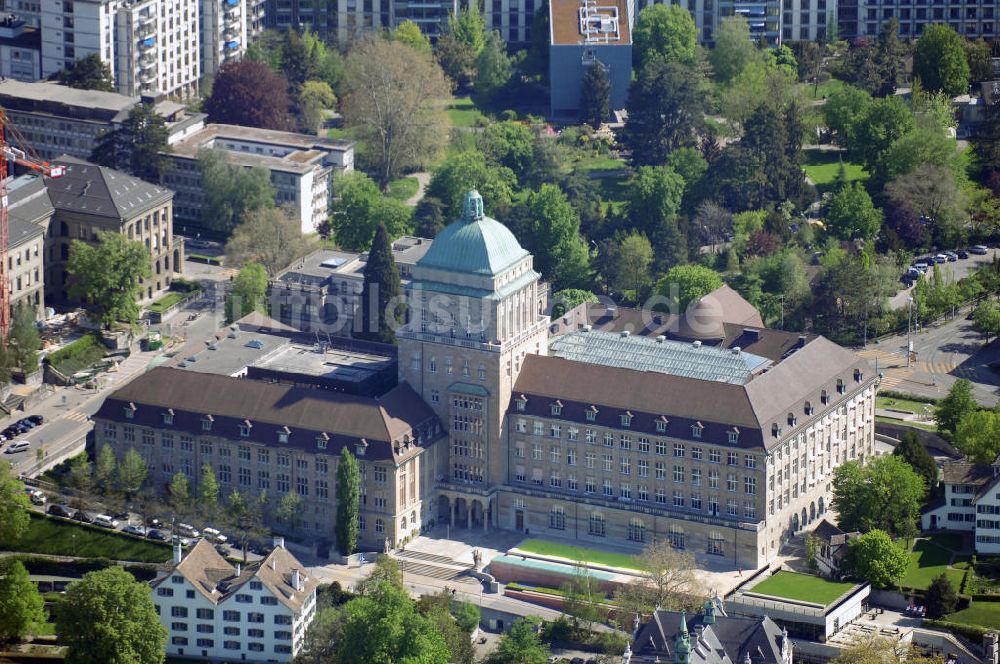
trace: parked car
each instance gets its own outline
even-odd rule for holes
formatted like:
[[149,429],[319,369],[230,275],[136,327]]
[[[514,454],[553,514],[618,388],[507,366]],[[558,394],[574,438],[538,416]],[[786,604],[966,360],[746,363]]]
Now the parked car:
[[47,509],[47,514],[65,518],[70,518],[75,514],[75,510],[64,504],[51,504]]
[[46,503],[47,498],[45,494],[41,491],[36,489],[31,488],[27,488],[26,491],[32,504],[40,506]]
[[969,252],[963,249],[959,249],[956,253],[959,259],[968,259],[969,257]]
[[944,254],[949,262],[954,262],[958,260],[958,254],[952,251],[946,251],[948,252],[944,252]]
[[147,530],[145,526],[137,524],[132,524],[130,523],[125,525],[122,529],[123,532],[131,534],[142,537],[145,537],[147,534]]
[[37,426],[44,424],[44,416],[37,414],[34,415],[29,415],[26,419],[32,422]]
[[159,528],[164,525],[164,521],[158,517],[151,516],[146,518],[146,525],[155,528]]
[[210,527],[206,527],[202,530],[202,534],[206,537],[218,543],[225,543],[229,539],[218,530],[214,528]]
[[970,253],[978,255],[986,255],[988,252],[988,248],[984,245],[976,245],[970,248]]
[[98,526],[110,529],[117,529],[119,526],[119,522],[111,516],[106,514],[98,514],[94,516],[93,523]]
[[169,541],[169,535],[161,530],[155,529],[151,529],[147,531],[146,536],[149,539],[160,541]]
[[35,422],[28,418],[23,418],[18,420],[16,424],[21,427],[26,427],[28,431],[38,425]]
[[9,439],[12,439],[19,435],[20,435],[21,431],[17,428],[12,425],[4,429],[2,433]]
[[13,454],[28,450],[31,444],[30,441],[22,440],[13,443],[6,448],[4,452],[6,454]]
[[921,274],[925,272],[929,269],[929,264],[924,261],[918,261],[913,264],[911,268],[921,272]]
[[939,253],[933,257],[934,262],[939,264],[946,263],[948,260],[947,255]]
[[200,536],[200,533],[197,529],[190,525],[185,523],[178,523],[175,529],[178,534],[192,538],[196,538]]
[[96,515],[93,513],[82,509],[76,511],[71,518],[81,522],[90,524],[94,523]]

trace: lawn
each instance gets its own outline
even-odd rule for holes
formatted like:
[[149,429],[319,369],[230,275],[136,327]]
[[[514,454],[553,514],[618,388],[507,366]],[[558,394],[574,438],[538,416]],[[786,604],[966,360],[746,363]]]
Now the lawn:
[[350,131],[348,129],[341,127],[335,127],[328,129],[327,134],[328,138],[341,139],[351,139],[353,138]]
[[926,402],[922,402],[913,400],[899,398],[878,396],[876,399],[876,407],[879,408],[906,411],[920,415],[933,415],[935,406]]
[[604,566],[636,570],[642,570],[643,568],[641,560],[633,556],[574,546],[538,539],[529,539],[519,544],[517,548],[522,551],[539,555],[557,557],[573,561],[580,561]]
[[147,308],[152,312],[162,313],[169,308],[190,297],[190,293],[174,292],[170,292],[151,303]]
[[393,199],[404,202],[416,194],[419,187],[419,183],[416,177],[402,177],[389,182],[389,187],[388,196]]
[[171,552],[168,544],[156,543],[100,529],[38,515],[33,513],[31,524],[27,532],[13,545],[5,544],[8,549],[22,552],[55,555],[65,555],[140,562],[163,562],[170,558]]
[[948,565],[954,552],[941,544],[950,545],[952,540],[940,539],[938,541],[918,540],[908,555],[910,559],[907,571],[898,585],[925,590],[938,575],[945,573],[956,589],[960,586],[964,573],[960,570],[948,569]]
[[[807,150],[805,154],[805,162],[804,169],[807,175],[821,194],[832,189],[833,184],[837,177],[840,163],[843,153],[837,151]],[[868,180],[868,174],[861,165],[845,161],[843,161],[848,182]]]
[[447,106],[447,114],[450,122],[453,127],[457,127],[470,128],[482,125],[487,119],[485,115],[477,108],[472,100],[468,97],[460,97],[454,99],[452,103]]
[[875,418],[876,422],[880,422],[900,426],[916,428],[932,432],[937,432],[937,426],[933,424],[905,420],[882,416],[876,416]]
[[844,87],[844,83],[837,79],[832,78],[822,83],[818,87],[810,83],[806,83],[800,84],[805,91],[808,97],[813,100],[820,100],[828,98],[832,93],[841,89]]
[[779,571],[763,581],[752,587],[751,592],[794,600],[810,602],[826,606],[852,588],[855,584],[848,582],[833,582],[818,576],[785,571]]
[[598,187],[602,200],[606,203],[610,203],[613,211],[620,212],[624,206],[627,193],[628,179],[625,177],[606,177],[598,179]]
[[951,622],[977,625],[990,628],[1000,628],[1000,602],[974,601],[969,607],[955,613],[950,614],[946,619]]
[[573,165],[576,169],[582,172],[603,171],[618,171],[626,168],[627,165],[624,159],[615,158],[605,155],[599,155],[595,154],[576,161]]

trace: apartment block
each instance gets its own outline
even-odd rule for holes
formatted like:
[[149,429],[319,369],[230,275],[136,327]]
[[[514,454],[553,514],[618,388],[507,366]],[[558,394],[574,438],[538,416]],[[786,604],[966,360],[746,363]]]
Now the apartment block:
[[41,36],[38,28],[29,26],[26,21],[13,14],[0,17],[0,77],[9,78],[21,81],[35,81],[41,77]]
[[249,30],[248,23],[249,17],[247,0],[202,0],[200,4],[201,52],[202,74],[210,76],[215,75],[223,64],[239,59],[245,51],[248,42]]

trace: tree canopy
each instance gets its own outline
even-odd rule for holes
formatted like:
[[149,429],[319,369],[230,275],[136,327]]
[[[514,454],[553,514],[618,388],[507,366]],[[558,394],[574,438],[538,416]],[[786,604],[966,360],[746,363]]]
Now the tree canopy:
[[825,219],[828,230],[836,236],[846,240],[857,239],[872,239],[881,229],[883,217],[882,211],[874,206],[872,199],[860,183],[855,182],[845,186],[835,193],[829,205]]
[[832,508],[839,514],[839,525],[842,530],[866,532],[875,528],[900,536],[911,536],[916,533],[916,524],[927,488],[922,477],[916,473],[906,461],[894,455],[883,455],[874,458],[864,465],[852,460],[841,465],[834,471]]
[[693,264],[673,266],[656,285],[656,291],[670,302],[670,310],[682,313],[686,310],[690,303],[715,290],[723,285],[721,277],[716,271],[704,266]]
[[932,490],[937,485],[938,471],[936,463],[916,433],[907,431],[902,437],[899,444],[895,447],[893,454],[903,459],[923,478],[928,490]]
[[137,303],[143,294],[142,280],[149,280],[152,276],[150,252],[142,242],[129,240],[121,233],[101,232],[97,246],[74,239],[70,247],[67,271],[70,277],[67,281],[70,298],[82,301],[91,319],[107,328],[117,321],[123,321],[133,325],[138,319],[140,310]]
[[225,300],[226,314],[226,323],[230,324],[255,311],[262,313],[267,313],[267,300],[268,276],[264,267],[260,263],[251,262],[244,264],[233,280],[232,287]]
[[692,63],[697,53],[697,29],[691,14],[684,8],[679,5],[661,4],[653,4],[645,7],[639,12],[632,34],[633,38],[633,56],[634,66],[638,70],[654,59],[664,59],[684,63]]
[[970,70],[964,47],[963,39],[948,25],[940,23],[934,23],[926,25],[916,44],[913,55],[913,76],[919,78],[924,88],[932,92],[942,91],[951,96],[962,94],[968,90],[970,79]]
[[30,522],[29,512],[30,502],[24,490],[24,484],[16,476],[12,475],[10,464],[0,460],[0,541],[9,542],[14,542],[28,529]]
[[539,190],[528,195],[527,206],[532,222],[530,234],[525,243],[535,256],[535,267],[558,288],[578,288],[589,284],[589,255],[587,246],[580,234],[580,217],[570,204],[567,197],[557,185],[543,184]]
[[610,111],[610,100],[611,86],[607,71],[604,65],[597,60],[586,68],[581,84],[581,95],[579,107],[579,113],[580,121],[596,129],[608,118]]
[[549,658],[550,650],[547,644],[542,643],[536,629],[536,623],[530,618],[517,618],[513,624],[509,633],[502,635],[498,643],[496,650],[485,658],[484,664],[546,664]]
[[291,100],[288,94],[289,83],[285,76],[276,72],[264,62],[244,59],[225,63],[220,68],[213,83],[211,94],[202,104],[210,122],[292,131],[295,127],[295,121],[290,111]]
[[[637,76],[629,89],[628,107],[629,113],[623,132],[622,142],[632,151],[632,161],[636,166],[665,164],[670,153],[678,148],[695,146],[697,137],[704,124],[704,109],[703,80],[697,70],[680,62],[663,58],[657,58],[637,71]],[[647,7],[643,12],[655,9],[667,9],[667,5],[658,4]],[[670,9],[680,9],[675,4]]]
[[715,34],[715,45],[709,53],[709,60],[712,66],[714,78],[721,83],[728,83],[738,76],[749,63],[759,56],[758,52],[750,35],[748,22],[742,15],[723,17]]
[[948,435],[954,435],[958,428],[959,423],[969,414],[978,409],[978,405],[972,394],[972,382],[963,378],[955,381],[952,385],[946,397],[940,400],[935,410],[935,417],[939,430]]
[[411,225],[411,210],[402,202],[383,196],[375,182],[364,173],[353,171],[339,174],[334,178],[333,189],[335,197],[331,206],[329,224],[338,247],[348,251],[365,251],[370,248],[372,239],[379,224],[384,225],[391,241],[409,232]]
[[39,592],[36,583],[31,580],[28,572],[21,561],[12,558],[2,558],[0,562],[0,642],[20,639],[36,630],[47,622],[43,599]]
[[225,246],[226,259],[233,265],[240,266],[250,263],[256,263],[264,267],[268,277],[275,277],[295,261],[310,252],[315,244],[312,238],[304,235],[301,229],[301,222],[294,208],[290,206],[278,208],[264,205],[255,209],[245,210]]
[[337,497],[336,540],[338,549],[342,555],[349,555],[353,553],[356,547],[358,530],[358,517],[360,506],[360,474],[357,460],[351,453],[347,446],[343,446],[337,468]]
[[393,345],[396,341],[395,332],[403,322],[405,306],[401,296],[402,291],[399,273],[392,254],[391,240],[384,224],[379,223],[371,243],[367,261],[363,273],[363,285],[360,308],[361,328],[354,331],[356,337]]
[[228,235],[242,221],[245,214],[249,211],[273,207],[276,195],[269,171],[261,167],[246,168],[230,163],[226,151],[212,148],[199,150],[198,157],[203,195],[201,215],[203,223],[210,228]]
[[116,92],[115,82],[110,66],[102,60],[99,53],[93,53],[78,59],[70,66],[59,71],[57,75],[58,82],[76,89],[95,90],[107,92]]
[[855,577],[868,581],[877,588],[889,588],[895,586],[905,575],[909,561],[909,555],[891,539],[884,530],[874,529],[848,541],[848,555],[846,561],[848,569]]
[[159,183],[170,165],[170,159],[161,153],[170,151],[167,141],[168,135],[165,119],[156,110],[152,103],[141,102],[133,106],[124,122],[117,128],[107,130],[100,135],[91,153],[91,161],[101,165],[121,170],[148,181]]

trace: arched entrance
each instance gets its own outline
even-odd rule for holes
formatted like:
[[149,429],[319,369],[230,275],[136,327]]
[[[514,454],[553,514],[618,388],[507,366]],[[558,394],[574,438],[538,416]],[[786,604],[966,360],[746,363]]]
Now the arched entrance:
[[799,518],[798,514],[793,514],[791,521],[791,530],[793,534],[799,530]]
[[808,524],[807,513],[806,508],[803,507],[801,513],[801,525],[803,528]]
[[821,497],[818,500],[818,514],[822,516],[825,512],[825,504],[824,499],[825,498]]
[[438,496],[437,520],[443,523],[451,523],[451,502],[448,496],[442,495]]
[[809,509],[809,519],[810,523],[815,520],[816,516],[816,506],[815,502],[811,502]]

